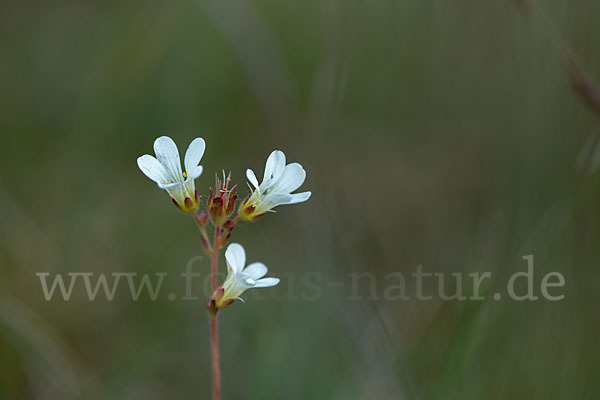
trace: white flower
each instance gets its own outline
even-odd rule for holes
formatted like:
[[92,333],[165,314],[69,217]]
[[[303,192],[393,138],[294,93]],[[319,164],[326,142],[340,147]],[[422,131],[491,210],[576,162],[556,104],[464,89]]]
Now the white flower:
[[184,212],[194,213],[198,205],[198,196],[194,182],[202,173],[203,167],[199,164],[204,153],[205,149],[205,141],[201,138],[194,139],[190,144],[186,152],[184,160],[185,172],[182,172],[179,152],[175,143],[170,137],[163,136],[156,139],[154,143],[154,150],[157,158],[147,154],[142,156],[137,159],[138,166],[143,173],[157,184],[159,188],[166,190],[177,207]]
[[268,269],[263,263],[257,262],[251,264],[244,268],[246,260],[245,250],[241,244],[233,243],[228,246],[225,255],[228,270],[228,274],[226,279],[221,288],[218,289],[214,296],[217,308],[223,308],[228,306],[246,290],[252,288],[271,287],[276,285],[281,281],[277,278],[270,277],[262,278],[267,274]]
[[255,220],[278,205],[293,204],[307,201],[311,195],[311,191],[293,194],[291,193],[297,189],[302,185],[306,177],[306,173],[302,166],[298,163],[293,163],[286,165],[286,159],[285,155],[282,151],[276,150],[269,155],[266,163],[263,180],[260,186],[253,170],[248,169],[246,173],[248,179],[255,188],[252,193],[241,205],[239,214],[241,218],[248,220]]

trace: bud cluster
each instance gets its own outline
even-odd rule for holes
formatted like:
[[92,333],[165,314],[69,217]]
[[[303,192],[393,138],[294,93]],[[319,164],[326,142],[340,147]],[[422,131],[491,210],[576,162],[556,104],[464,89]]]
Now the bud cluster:
[[231,180],[231,173],[226,177],[223,171],[223,181],[216,176],[216,183],[214,189],[211,187],[209,191],[209,196],[207,202],[207,210],[214,225],[219,226],[223,225],[233,213],[235,209],[235,203],[237,199],[237,185],[235,185],[231,188],[228,187]]

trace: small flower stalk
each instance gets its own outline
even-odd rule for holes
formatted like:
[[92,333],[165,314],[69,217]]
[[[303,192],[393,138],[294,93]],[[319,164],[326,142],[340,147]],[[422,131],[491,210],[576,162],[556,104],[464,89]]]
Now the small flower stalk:
[[195,220],[198,226],[201,233],[201,243],[206,254],[211,255],[213,250],[206,230],[206,227],[210,221],[210,217],[206,211],[202,211],[201,213],[197,214],[193,214]]
[[[202,248],[211,258],[210,278],[211,282],[211,297],[206,305],[209,313],[213,375],[213,399],[220,400],[221,391],[217,317],[219,311],[231,306],[246,290],[276,286],[281,281],[274,277],[265,277],[269,269],[262,262],[255,262],[246,266],[246,251],[241,244],[233,243],[228,246],[225,252],[227,276],[222,284],[218,284],[217,274],[220,249],[224,247],[232,235],[238,221],[256,221],[279,205],[292,204],[304,202],[310,198],[311,192],[294,193],[306,180],[306,172],[299,163],[286,164],[285,154],[278,150],[272,152],[267,159],[262,182],[259,184],[255,174],[250,168],[245,173],[250,184],[251,193],[238,205],[237,185],[231,185],[231,174],[225,175],[224,170],[222,180],[217,175],[215,186],[209,189],[206,204],[206,209],[199,211],[200,198],[194,181],[201,176],[203,169],[200,163],[206,148],[204,139],[196,138],[190,144],[185,154],[183,172],[177,146],[171,138],[163,136],[156,139],[154,143],[155,157],[147,154],[139,157],[136,162],[141,171],[161,189],[166,191],[175,205],[180,211],[192,215],[200,231]],[[212,241],[208,232],[212,225]],[[238,216],[232,216],[237,208]]]

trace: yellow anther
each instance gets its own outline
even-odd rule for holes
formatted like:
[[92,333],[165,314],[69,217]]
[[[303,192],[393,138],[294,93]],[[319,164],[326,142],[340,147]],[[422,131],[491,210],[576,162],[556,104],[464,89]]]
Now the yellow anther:
[[187,176],[186,172],[183,172],[183,177],[186,178],[187,178]]
[[165,184],[170,184],[170,182],[169,181],[165,181],[164,185]]

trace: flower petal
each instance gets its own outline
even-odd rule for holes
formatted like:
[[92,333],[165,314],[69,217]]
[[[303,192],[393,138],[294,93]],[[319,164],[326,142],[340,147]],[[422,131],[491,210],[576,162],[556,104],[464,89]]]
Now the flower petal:
[[290,201],[284,204],[294,204],[304,202],[308,200],[311,196],[312,193],[309,191],[305,192],[303,192],[295,194],[292,194],[291,197]]
[[258,181],[254,172],[252,169],[247,169],[246,173],[246,177],[255,188],[258,189],[259,187]]
[[231,243],[228,247],[225,253],[225,257],[229,268],[230,268],[236,273],[242,271],[245,265],[246,258],[245,251],[242,245],[235,243]]
[[277,179],[283,171],[285,167],[285,154],[279,150],[274,150],[270,155],[267,160],[265,167],[264,175],[262,184],[264,184],[273,179]]
[[169,182],[177,182],[182,181],[183,176],[182,175],[179,153],[176,145],[170,137],[165,136],[161,136],[154,141],[154,149],[158,160],[163,166],[167,172],[169,178]]
[[175,200],[181,208],[185,203],[185,197],[186,197],[183,183],[178,182],[167,185],[159,185],[161,188],[166,190],[171,198]]
[[205,151],[205,147],[206,147],[204,139],[200,138],[195,138],[190,144],[186,152],[184,159],[184,163],[187,175],[190,176],[199,164]]
[[311,197],[311,191],[294,194],[280,193],[272,193],[266,196],[262,203],[270,204],[269,205],[271,209],[279,205],[285,205],[294,204],[306,201]]
[[268,271],[268,269],[264,264],[259,262],[255,262],[247,266],[244,270],[245,273],[252,279],[256,281],[264,276],[265,276]]
[[261,201],[257,205],[255,211],[257,214],[261,214],[270,210],[279,205],[284,204],[289,204],[293,196],[287,193],[271,192],[263,197]]
[[184,185],[180,182],[175,182],[173,183],[166,184],[162,183],[158,183],[159,188],[166,190],[170,190]]
[[265,287],[271,287],[276,285],[280,282],[280,278],[267,277],[269,278],[264,278],[257,281],[256,280],[256,284],[252,287],[256,288]]
[[200,165],[199,165],[194,168],[194,169],[190,171],[188,169],[187,173],[188,177],[187,177],[186,181],[192,179],[190,180],[194,180],[196,179],[201,175],[203,171],[203,167]]
[[194,201],[196,197],[196,192],[194,179],[192,179],[188,177],[188,179],[186,179],[182,185],[183,185],[184,191],[184,200],[185,202],[185,197],[188,197]]
[[302,166],[298,163],[291,163],[285,167],[283,172],[277,181],[275,190],[286,193],[290,193],[294,191],[300,187],[304,182],[306,177],[306,173]]
[[149,178],[158,184],[164,184],[168,179],[167,172],[159,161],[154,157],[150,155],[143,155],[137,159],[138,166],[143,173]]

